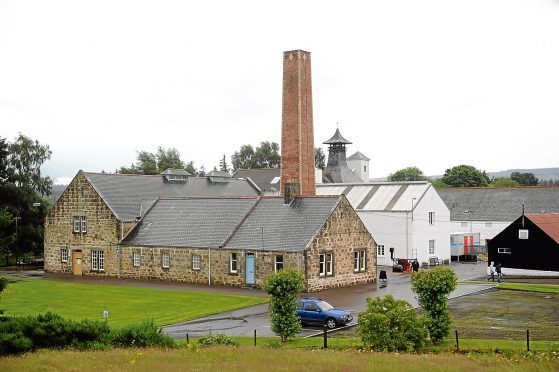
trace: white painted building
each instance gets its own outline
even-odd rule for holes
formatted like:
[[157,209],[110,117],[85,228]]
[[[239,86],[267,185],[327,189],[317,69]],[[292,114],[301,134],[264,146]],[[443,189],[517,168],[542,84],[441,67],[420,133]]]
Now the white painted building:
[[370,159],[359,151],[354,153],[354,154],[347,158],[347,166],[352,172],[366,183],[370,182],[369,176],[370,172]]
[[[317,184],[317,195],[336,195],[345,194],[347,198],[374,238],[378,246],[377,257],[378,265],[392,265],[392,258],[417,258],[420,263],[429,261],[432,256],[442,260],[450,260],[450,211],[430,183],[422,181],[416,182],[384,182],[361,184]],[[393,252],[391,257],[391,248]]]

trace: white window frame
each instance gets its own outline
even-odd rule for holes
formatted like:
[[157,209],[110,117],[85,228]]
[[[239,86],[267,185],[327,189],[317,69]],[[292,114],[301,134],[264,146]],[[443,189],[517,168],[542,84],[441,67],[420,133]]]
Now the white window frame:
[[384,245],[377,245],[377,256],[382,257],[386,256],[385,255],[385,249]]
[[68,262],[69,254],[69,249],[67,248],[62,248],[61,251],[61,262],[66,263]]
[[161,254],[161,262],[162,268],[164,268],[168,269],[170,266],[170,253],[166,252],[165,252]]
[[361,272],[366,270],[366,251],[364,250],[360,250],[358,251],[354,251],[354,272]]
[[[275,267],[275,272],[277,272],[281,270],[283,270],[284,266],[284,255],[275,255],[275,262],[274,269]],[[278,258],[281,258],[281,260],[278,260]],[[282,267],[279,267],[280,266]]]
[[86,233],[87,231],[87,221],[86,216],[82,216],[80,217],[81,223],[81,233]]
[[428,219],[429,217],[429,223],[430,225],[434,225],[435,223],[435,212],[429,212]]
[[99,267],[98,262],[98,251],[94,251],[96,250],[92,251],[91,252],[91,270],[94,271],[98,271]]
[[99,252],[98,250],[99,262],[99,271],[104,271],[104,251],[100,250]]
[[360,271],[366,271],[366,252],[365,250],[361,250],[360,253]]
[[435,255],[435,243],[436,243],[434,239],[430,240],[429,241],[429,255]]
[[73,219],[73,232],[76,233],[80,233],[81,231],[81,224],[80,217],[78,216],[74,216]]
[[511,254],[511,248],[498,248],[498,254]]
[[86,216],[73,216],[73,232],[76,233],[86,233],[87,231],[87,220]]
[[141,256],[140,252],[133,252],[133,266],[136,267],[140,267],[141,265]]
[[230,273],[235,274],[239,273],[238,272],[238,262],[237,253],[233,252],[231,253],[230,254],[230,258],[229,263]]
[[324,253],[319,255],[319,276],[323,276],[321,277],[333,275],[333,254],[331,253]]
[[360,251],[354,251],[354,272],[358,272],[359,271],[360,255]]
[[325,254],[320,254],[319,257],[319,276],[325,276]]
[[197,254],[193,254],[192,257],[192,269],[197,271],[201,270],[201,256]]

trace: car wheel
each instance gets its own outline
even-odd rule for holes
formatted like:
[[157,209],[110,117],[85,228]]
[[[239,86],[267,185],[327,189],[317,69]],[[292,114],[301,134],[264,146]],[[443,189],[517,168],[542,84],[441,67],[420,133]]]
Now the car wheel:
[[335,328],[337,324],[335,319],[333,318],[328,318],[325,323],[326,325],[329,329],[333,329]]

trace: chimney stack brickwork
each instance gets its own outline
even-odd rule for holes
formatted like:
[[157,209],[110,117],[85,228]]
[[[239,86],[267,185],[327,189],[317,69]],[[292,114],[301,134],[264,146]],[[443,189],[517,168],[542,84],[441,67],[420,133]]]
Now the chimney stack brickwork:
[[299,196],[316,196],[314,157],[313,115],[312,104],[311,63],[310,53],[302,50],[284,52],[283,63],[283,97],[282,104],[281,173],[280,193],[283,197],[285,190],[286,183],[299,183]]

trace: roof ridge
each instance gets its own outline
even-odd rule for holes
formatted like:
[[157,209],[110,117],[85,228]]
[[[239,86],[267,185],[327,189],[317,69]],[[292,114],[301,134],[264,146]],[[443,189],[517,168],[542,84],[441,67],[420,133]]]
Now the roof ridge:
[[263,197],[259,197],[250,209],[243,217],[241,220],[237,225],[226,238],[220,245],[219,247],[221,248],[225,246],[231,239],[233,237],[240,227],[248,217],[254,210],[259,203],[262,198]]

